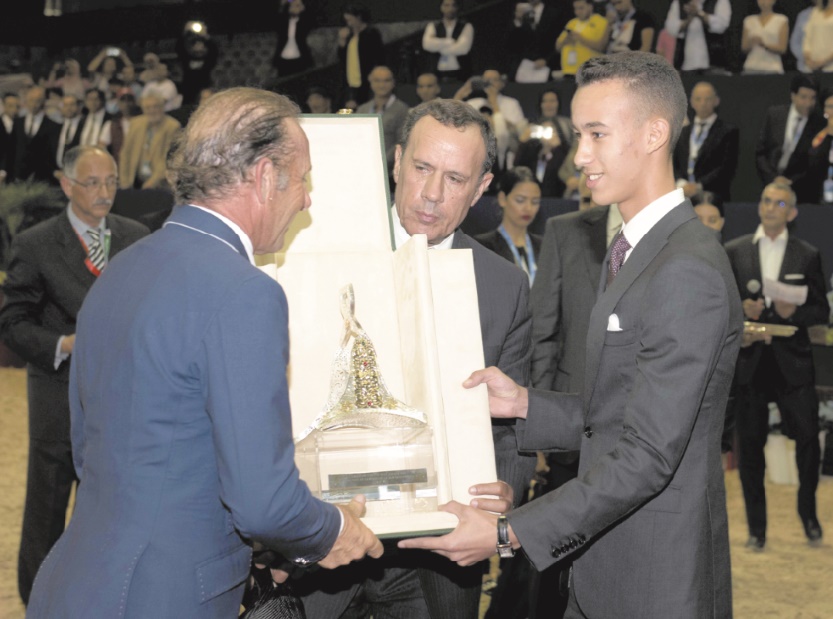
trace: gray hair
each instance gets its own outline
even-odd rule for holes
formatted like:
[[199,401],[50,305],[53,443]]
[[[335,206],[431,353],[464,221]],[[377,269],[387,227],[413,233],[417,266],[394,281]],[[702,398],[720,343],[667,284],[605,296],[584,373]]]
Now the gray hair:
[[480,129],[486,152],[486,156],[481,169],[481,178],[492,169],[496,156],[497,149],[496,140],[489,121],[479,112],[467,103],[449,99],[437,99],[424,102],[410,110],[400,132],[399,142],[404,152],[407,147],[410,135],[417,122],[426,116],[430,116],[443,125],[447,127],[463,130],[470,126],[475,125]]
[[797,197],[794,191],[790,185],[782,182],[771,182],[764,187],[761,196],[761,200],[767,189],[775,189],[788,193],[788,203],[791,208],[795,208],[797,205]]
[[629,51],[590,59],[581,66],[576,77],[576,83],[579,88],[595,83],[613,80],[620,80],[639,103],[637,109],[645,119],[654,114],[666,119],[669,123],[671,129],[670,152],[673,152],[681,132],[688,105],[687,97],[678,73],[662,56],[645,52]]
[[117,175],[117,165],[115,160],[111,154],[105,149],[101,147],[92,145],[80,145],[72,148],[65,153],[63,159],[63,171],[66,176],[74,180],[76,175],[77,166],[80,159],[86,155],[95,153],[108,157],[112,162]]
[[[168,179],[175,192],[177,202],[183,203],[228,197],[243,182],[248,180],[250,171],[257,161],[265,157],[271,160],[278,170],[284,170],[293,152],[293,143],[287,136],[287,119],[297,118],[300,108],[284,96],[260,89],[240,87],[215,93],[195,111],[184,130],[176,137],[168,165]],[[280,178],[285,182],[287,177],[283,173]]]

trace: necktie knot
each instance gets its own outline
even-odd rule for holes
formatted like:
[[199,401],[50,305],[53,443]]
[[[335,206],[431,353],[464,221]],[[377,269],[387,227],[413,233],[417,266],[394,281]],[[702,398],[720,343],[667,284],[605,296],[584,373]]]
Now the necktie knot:
[[624,234],[620,231],[616,236],[612,244],[609,265],[608,279],[607,282],[609,286],[618,273],[624,262],[626,253],[632,248]]

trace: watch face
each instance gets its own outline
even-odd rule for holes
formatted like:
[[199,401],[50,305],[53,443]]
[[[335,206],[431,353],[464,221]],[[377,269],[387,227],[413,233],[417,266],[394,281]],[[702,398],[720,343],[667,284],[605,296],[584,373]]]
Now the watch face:
[[507,544],[506,546],[500,545],[497,547],[499,556],[502,558],[509,558],[514,557],[515,553],[511,546]]

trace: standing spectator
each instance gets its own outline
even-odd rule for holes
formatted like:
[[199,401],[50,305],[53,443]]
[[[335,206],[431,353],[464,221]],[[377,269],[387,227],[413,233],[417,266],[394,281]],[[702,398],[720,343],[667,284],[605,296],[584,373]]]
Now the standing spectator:
[[747,56],[742,69],[746,73],[772,73],[783,74],[784,70],[781,56],[786,52],[788,39],[789,26],[787,16],[772,11],[776,0],[757,0],[760,13],[756,15],[750,15],[744,18],[741,49]]
[[14,124],[20,108],[20,99],[15,93],[6,93],[3,97],[3,102],[2,113],[0,113],[0,183],[2,183],[3,179],[12,180],[14,176],[14,157],[15,147]]
[[610,28],[606,19],[593,11],[593,5],[591,0],[573,0],[573,6],[575,18],[569,21],[565,28],[556,41],[556,50],[561,53],[561,67],[564,75],[574,77],[582,64],[591,58],[603,55],[608,43],[610,35]]
[[833,71],[833,0],[820,0],[811,12],[806,25],[803,46],[804,63],[810,71],[818,71],[829,72]]
[[110,114],[107,113],[104,104],[104,94],[100,91],[94,88],[87,91],[84,99],[85,103],[86,113],[81,135],[81,144],[94,146],[98,145],[103,126],[106,121],[110,120]]
[[18,564],[18,582],[20,597],[27,604],[36,573],[64,529],[71,489],[77,480],[70,439],[70,417],[68,391],[70,360],[74,347],[77,314],[88,291],[113,256],[149,232],[142,224],[109,213],[116,188],[116,166],[109,154],[97,147],[76,147],[66,153],[61,187],[69,202],[66,211],[27,230],[15,238],[7,279],[3,287],[5,298],[0,314],[0,339],[27,362],[29,417],[29,454],[26,498]]
[[164,101],[153,93],[142,98],[141,102],[142,114],[132,120],[120,153],[119,184],[122,189],[131,188],[143,189],[163,187],[166,183],[166,161],[175,133],[180,127],[179,122],[164,113]]
[[719,118],[716,111],[720,103],[718,93],[711,83],[703,81],[695,85],[691,93],[690,104],[695,113],[693,121],[684,127],[674,152],[674,169],[677,186],[683,188],[685,196],[689,198],[704,189],[715,193],[725,200],[730,200],[730,187],[737,167],[739,152],[739,131],[735,126]]
[[[828,322],[829,310],[819,250],[792,235],[786,225],[798,215],[795,194],[788,185],[777,182],[765,186],[759,205],[760,224],[756,232],[731,241],[726,248],[741,296],[745,320],[797,327],[797,331],[790,337],[746,335],[737,362],[735,374],[735,408],[739,450],[739,469],[747,516],[749,535],[747,547],[758,552],[765,548],[767,521],[764,481],[764,449],[769,432],[769,402],[775,402],[781,414],[784,433],[796,441],[795,455],[799,478],[798,511],[807,538],[811,545],[821,544],[822,532],[817,516],[815,492],[818,484],[820,458],[818,401],[808,327]],[[765,279],[807,287],[806,301],[799,305],[782,299],[766,297]]]
[[558,115],[559,107],[558,93],[553,89],[547,89],[540,94],[538,105],[539,114],[536,124],[529,124],[520,135],[520,143],[514,163],[515,166],[525,166],[530,168],[541,185],[541,189],[543,197],[560,197],[565,193],[566,185],[560,175],[560,170],[567,158],[572,145],[573,128],[569,118]]
[[530,2],[520,2],[515,5],[514,17],[508,33],[506,48],[510,55],[510,75],[514,76],[515,81],[523,83],[539,83],[548,81],[551,71],[559,67],[558,58],[553,49],[554,41],[572,16],[565,6],[558,4],[546,4],[541,0],[534,0]]
[[790,50],[796,61],[796,66],[799,71],[806,73],[811,72],[804,62],[803,46],[806,30],[806,26],[817,0],[804,0],[806,7],[798,13],[794,25],[789,44]]
[[81,129],[83,118],[81,114],[82,106],[80,101],[72,95],[66,95],[63,99],[62,111],[63,119],[63,124],[61,128],[56,155],[56,164],[57,166],[56,175],[63,175],[58,171],[63,169],[64,165],[64,155],[70,150],[81,143],[82,131]]
[[425,102],[433,100],[439,97],[441,91],[437,75],[429,72],[430,73],[424,73],[418,76],[416,82],[416,92],[421,102]]
[[92,59],[88,65],[87,70],[92,77],[92,86],[104,92],[108,90],[110,80],[117,77],[118,71],[118,60],[122,60],[123,66],[132,66],[132,62],[124,50],[117,47],[110,46],[106,46]]
[[167,65],[159,63],[150,75],[150,79],[146,82],[141,95],[142,99],[151,94],[161,99],[164,103],[165,111],[171,111],[180,107],[182,102],[182,96],[178,93],[177,88],[173,81],[168,77],[168,70]]
[[[808,177],[808,187],[814,190],[815,198],[812,203],[833,203],[833,162],[833,92],[827,92],[823,98],[823,115],[826,120],[827,124],[813,139],[808,156],[809,173]],[[824,190],[827,184],[827,191]]]
[[459,7],[458,0],[442,0],[440,8],[442,19],[428,24],[423,32],[422,45],[423,49],[430,54],[431,61],[429,70],[434,71],[440,79],[463,81],[471,75],[472,70],[470,52],[474,38],[474,27],[465,20],[458,17]]
[[[143,58],[144,66],[144,70],[139,75],[139,81],[145,84],[157,77],[159,68],[162,64],[158,55],[154,53],[150,52],[145,54]],[[124,81],[128,81],[126,77]]]
[[129,65],[123,68],[120,75],[125,87],[130,88],[133,93],[136,100],[140,99],[144,84],[136,78],[135,66]]
[[183,34],[177,41],[176,52],[181,65],[182,75],[181,87],[182,103],[189,104],[198,104],[200,92],[204,89],[212,86],[212,73],[217,63],[219,53],[217,45],[210,37],[206,26],[203,22],[195,21],[190,21],[185,24]]
[[527,274],[531,286],[534,281],[537,269],[537,259],[540,254],[542,240],[540,235],[529,233],[528,228],[539,211],[542,192],[540,184],[532,171],[528,167],[518,166],[502,174],[497,199],[503,212],[501,224],[497,230],[476,236],[475,240],[517,266]]
[[45,98],[45,89],[39,86],[33,86],[25,93],[26,114],[15,119],[15,168],[14,179],[23,180],[31,178],[35,180],[56,183],[54,172],[57,168],[55,155],[59,138],[61,125],[47,117],[44,110]]
[[706,226],[720,234],[725,223],[723,200],[717,195],[709,191],[704,191],[698,193],[691,197],[692,204],[699,220]]
[[727,63],[725,33],[730,24],[732,12],[730,0],[673,0],[669,8],[665,23],[665,30],[673,37],[677,38],[674,57],[674,67],[682,71],[704,71],[716,68],[725,69]]
[[307,41],[310,32],[315,26],[315,19],[302,0],[281,0],[281,5],[278,13],[276,26],[277,43],[272,65],[276,68],[279,77],[302,72],[313,67],[314,63],[311,51]]
[[812,202],[816,193],[808,174],[808,156],[812,140],[825,125],[825,121],[815,110],[819,86],[816,80],[809,76],[798,74],[791,81],[791,104],[770,107],[767,111],[756,148],[756,165],[759,176],[764,185],[776,182],[789,185],[796,194],[798,203]]
[[82,100],[84,99],[85,93],[91,86],[90,82],[82,77],[80,65],[77,60],[72,59],[68,59],[61,63],[56,63],[52,69],[45,84],[46,88],[57,88],[61,90],[64,95],[71,94]]
[[373,98],[358,107],[357,113],[366,114],[377,114],[381,116],[382,120],[388,174],[392,173],[394,162],[394,157],[400,130],[408,114],[409,106],[397,98],[394,93],[395,81],[392,71],[386,66],[377,66],[371,72],[369,76],[370,87],[373,93]]
[[132,90],[125,88],[118,95],[118,112],[103,124],[99,140],[99,145],[107,149],[115,159],[118,165],[121,150],[130,125],[131,119],[136,116],[139,111]]
[[656,31],[654,21],[650,14],[636,8],[632,0],[611,0],[613,10],[608,12],[607,19],[612,28],[609,42],[607,48],[607,53],[616,53],[630,50],[635,51],[651,52],[654,48],[654,39]]
[[347,5],[343,12],[345,24],[338,32],[339,57],[346,87],[345,106],[356,110],[359,101],[366,101],[369,96],[369,75],[373,68],[384,63],[384,51],[381,35],[375,27],[369,25],[370,13],[368,9],[355,5]]

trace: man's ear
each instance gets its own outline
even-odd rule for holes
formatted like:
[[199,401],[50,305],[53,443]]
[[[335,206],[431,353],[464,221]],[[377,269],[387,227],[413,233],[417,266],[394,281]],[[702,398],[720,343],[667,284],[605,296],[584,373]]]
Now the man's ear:
[[253,174],[254,188],[257,198],[260,203],[264,203],[272,197],[276,189],[275,184],[275,174],[274,165],[271,160],[266,157],[263,157],[255,163]]
[[66,175],[62,175],[60,179],[60,185],[65,195],[69,199],[71,199],[72,182]]
[[670,122],[666,118],[657,117],[650,121],[648,135],[648,152],[652,153],[658,150],[670,142],[671,132]]
[[474,206],[483,194],[488,188],[490,184],[494,177],[493,173],[490,172],[483,175],[482,179],[480,180],[479,185],[472,202],[470,205],[470,208]]
[[402,152],[402,144],[397,144],[395,148],[395,161],[393,171],[393,178],[395,183],[398,184],[399,182],[399,175],[401,162]]

